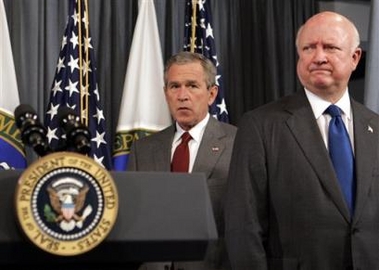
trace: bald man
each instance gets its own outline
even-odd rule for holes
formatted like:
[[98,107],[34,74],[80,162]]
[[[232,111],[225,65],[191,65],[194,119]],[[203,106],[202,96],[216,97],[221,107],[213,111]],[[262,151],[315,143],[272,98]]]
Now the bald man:
[[[337,270],[344,269],[379,269],[379,170],[378,166],[379,116],[355,101],[349,96],[348,83],[351,75],[358,65],[362,52],[359,46],[359,34],[353,23],[342,15],[332,12],[322,12],[313,16],[299,29],[296,40],[298,56],[297,73],[303,88],[295,94],[263,106],[245,114],[239,124],[233,150],[228,180],[225,216],[227,250],[233,269],[275,269]],[[335,162],[331,157],[332,148],[329,133],[333,118],[339,118],[339,127],[344,131],[349,155],[351,168],[347,183],[341,180],[340,172],[347,173],[349,165],[341,170],[334,166]],[[340,116],[333,116],[328,107],[336,109]]]

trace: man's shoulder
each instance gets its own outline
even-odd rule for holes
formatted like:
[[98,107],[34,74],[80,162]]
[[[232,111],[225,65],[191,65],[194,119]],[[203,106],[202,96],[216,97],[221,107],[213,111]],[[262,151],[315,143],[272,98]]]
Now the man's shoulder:
[[273,114],[277,114],[278,112],[283,113],[290,111],[297,111],[303,109],[304,107],[311,108],[309,103],[303,91],[299,91],[294,93],[283,96],[279,98],[260,105],[244,113],[246,115],[257,115],[262,116]]
[[220,130],[224,131],[227,135],[233,135],[236,133],[237,129],[238,128],[234,125],[220,121],[212,117],[211,117],[209,122],[208,125],[209,128],[217,131],[217,129]]
[[158,142],[173,135],[174,130],[172,126],[170,126],[162,130],[150,133],[150,135],[140,138],[135,141],[140,143],[138,144],[142,144]]
[[366,117],[373,118],[379,118],[379,114],[358,101],[352,100],[353,112],[354,114],[354,111],[358,112],[362,114]]
[[220,122],[220,124],[223,130],[224,129],[227,133],[231,134],[235,134],[237,131],[237,127],[234,125],[228,123]]

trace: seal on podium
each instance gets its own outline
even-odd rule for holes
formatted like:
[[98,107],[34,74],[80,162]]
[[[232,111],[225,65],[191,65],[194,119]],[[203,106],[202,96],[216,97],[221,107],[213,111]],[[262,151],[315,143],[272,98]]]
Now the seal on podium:
[[17,217],[22,230],[27,237],[34,245],[47,252],[61,256],[72,256],[86,253],[100,244],[108,235],[116,221],[119,206],[117,188],[109,172],[94,160],[84,155],[72,152],[57,152],[43,157],[31,164],[22,174],[19,179],[15,195]]

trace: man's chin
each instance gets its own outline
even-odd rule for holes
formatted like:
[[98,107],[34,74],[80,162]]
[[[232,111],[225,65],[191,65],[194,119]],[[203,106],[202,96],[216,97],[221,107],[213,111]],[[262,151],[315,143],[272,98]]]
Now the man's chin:
[[195,125],[192,119],[187,118],[183,117],[180,117],[176,119],[176,121],[182,128],[187,130],[194,126]]
[[313,87],[319,89],[326,89],[330,87],[331,85],[331,84],[330,80],[326,80],[324,79],[322,80],[317,80],[313,81]]

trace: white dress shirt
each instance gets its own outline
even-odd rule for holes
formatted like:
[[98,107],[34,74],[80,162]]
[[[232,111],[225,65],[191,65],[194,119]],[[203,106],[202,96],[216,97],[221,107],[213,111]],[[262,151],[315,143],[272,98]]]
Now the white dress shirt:
[[[210,115],[208,113],[205,118],[187,132],[191,133],[190,134],[192,138],[188,143],[190,155],[189,166],[189,172],[192,172],[192,170],[198,150],[205,130],[205,128],[209,120]],[[176,133],[175,133],[172,145],[171,154],[171,161],[173,156],[176,147],[180,144],[181,140],[181,136],[185,131],[176,122]]]

